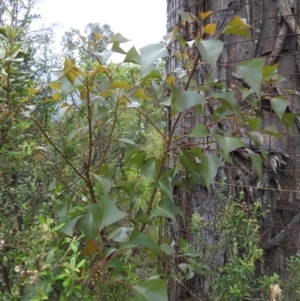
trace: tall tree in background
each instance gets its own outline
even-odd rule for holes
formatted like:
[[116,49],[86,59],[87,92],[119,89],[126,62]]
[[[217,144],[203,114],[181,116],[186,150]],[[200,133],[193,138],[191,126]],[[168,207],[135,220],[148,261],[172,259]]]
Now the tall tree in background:
[[79,50],[81,57],[85,53],[84,49],[78,47],[82,46],[82,42],[88,42],[89,47],[93,52],[97,52],[99,53],[103,51],[107,47],[109,40],[114,34],[109,25],[106,24],[102,25],[98,23],[90,23],[85,26],[84,32],[84,36],[80,34],[80,30],[72,28],[71,27],[69,31],[65,32],[62,38],[61,45],[63,46],[65,51],[70,52],[74,50],[79,48]]
[[[169,45],[170,53],[167,65],[169,73],[181,69],[189,70],[189,66],[185,65],[184,55],[188,52],[194,62],[199,59],[194,78],[200,88],[203,83],[216,82],[213,78],[217,78],[218,82],[229,87],[226,93],[232,93],[245,113],[251,110],[251,115],[245,125],[240,125],[238,118],[230,118],[224,99],[216,97],[200,114],[190,110],[181,118],[177,132],[178,137],[186,137],[179,140],[180,151],[189,148],[196,143],[192,138],[186,138],[191,128],[198,124],[206,125],[210,133],[220,133],[231,136],[240,135],[246,147],[235,151],[231,155],[232,165],[223,161],[212,183],[207,187],[197,186],[188,190],[177,187],[174,192],[179,206],[184,210],[186,218],[169,223],[169,233],[175,245],[180,245],[180,237],[184,238],[200,253],[203,260],[209,267],[211,272],[209,277],[201,276],[194,277],[185,283],[175,282],[170,287],[170,300],[204,300],[211,295],[213,278],[221,274],[220,268],[227,264],[233,257],[223,244],[224,238],[217,229],[221,179],[226,178],[226,188],[222,193],[224,207],[228,197],[238,198],[243,192],[242,205],[247,206],[259,201],[262,207],[262,216],[260,220],[260,246],[264,252],[264,262],[257,264],[257,273],[261,275],[271,275],[276,272],[282,279],[287,280],[286,259],[299,251],[300,242],[298,233],[300,216],[299,209],[299,195],[300,147],[298,114],[299,110],[299,75],[300,65],[299,54],[300,44],[299,5],[298,1],[276,0],[255,1],[209,0],[205,1],[193,0],[167,0],[167,32],[172,32],[175,26],[179,26],[179,35],[188,42],[202,35],[202,29],[193,19],[193,15],[199,17],[199,13],[213,11],[205,21],[212,24],[217,23],[215,37],[224,42],[225,46],[219,58],[217,66],[214,70],[201,63],[202,59],[187,45],[178,39]],[[265,57],[267,66],[279,63],[278,70],[287,80],[275,85],[263,85],[261,101],[258,106],[240,92],[244,89],[249,89],[249,83],[241,79],[236,72],[236,63],[258,57]],[[233,16],[238,16],[251,26],[251,38],[242,36],[221,34]],[[192,233],[190,221],[195,213],[199,213],[203,225],[201,229],[203,241],[199,242],[198,237]],[[208,137],[199,138],[196,142],[205,154],[216,154],[216,144],[208,142]],[[251,170],[251,161],[255,171],[258,164],[263,168],[260,179],[257,173]],[[276,128],[281,135],[262,130]],[[216,92],[221,86],[212,84]],[[281,103],[280,117],[276,114]],[[236,250],[239,254],[243,253],[243,248]],[[289,102],[282,101],[283,95]],[[261,75],[257,74],[257,79],[261,80]],[[194,14],[186,15],[182,11]],[[228,34],[232,28],[227,27]],[[222,277],[227,277],[225,272]]]

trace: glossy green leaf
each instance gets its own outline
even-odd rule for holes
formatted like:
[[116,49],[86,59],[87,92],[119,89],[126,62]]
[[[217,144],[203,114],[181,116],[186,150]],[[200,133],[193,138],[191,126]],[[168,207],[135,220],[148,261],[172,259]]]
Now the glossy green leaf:
[[251,118],[247,118],[246,125],[250,126],[250,127],[252,131],[257,131],[261,126],[261,118],[253,117],[254,118],[250,117]]
[[260,180],[262,177],[262,159],[260,155],[255,153],[251,154],[249,154],[250,157],[252,161],[252,168],[258,175]]
[[289,103],[288,102],[284,97],[276,97],[271,99],[271,104],[272,108],[278,116],[281,121],[283,115],[284,114]]
[[161,58],[169,56],[168,55],[168,51],[164,45],[160,44],[151,44],[140,49],[141,57],[141,73],[142,77],[144,77],[148,74],[150,73],[151,69],[151,65],[157,60]]
[[78,216],[68,221],[60,230],[60,232],[62,232],[68,236],[72,237],[74,232],[74,230],[76,226],[78,221],[82,216]]
[[214,69],[215,67],[218,59],[223,50],[224,45],[222,41],[218,40],[201,40],[197,39],[196,41],[196,45],[198,50],[202,56],[204,60],[208,62]]
[[156,160],[152,158],[149,158],[144,164],[141,169],[141,174],[145,176],[151,180],[152,182],[156,182],[157,181],[156,174]]
[[172,251],[170,247],[167,243],[162,243],[160,246],[161,249],[165,254],[170,255],[172,254]]
[[223,105],[214,110],[214,112],[212,116],[212,121],[215,122],[219,122],[227,118],[228,115],[232,113],[232,109],[231,111],[227,106]]
[[298,116],[298,114],[290,113],[284,113],[282,116],[281,120],[282,122],[286,127],[289,131],[292,137],[293,135],[294,137],[293,126],[295,118],[297,118]]
[[154,279],[152,280],[148,280],[144,282],[143,283],[132,287],[135,292],[134,295],[134,301],[168,301],[167,286],[166,284],[163,280],[159,279]]
[[126,51],[124,50],[120,47],[120,43],[118,42],[114,42],[112,46],[111,51],[118,53],[125,54],[126,54]]
[[119,259],[115,258],[110,261],[109,262],[107,266],[108,267],[114,270],[116,270],[120,272],[126,272],[126,268],[124,268],[124,265]]
[[249,38],[251,38],[251,34],[250,34],[249,30],[251,27],[251,26],[243,21],[239,16],[235,16],[226,26],[223,31],[223,33],[240,35]]
[[230,91],[226,92],[218,92],[212,93],[208,96],[218,100],[224,105],[230,109],[230,111],[232,111],[238,116],[240,116],[240,110],[239,105],[235,97],[235,93],[233,91]]
[[239,75],[247,82],[257,95],[257,96],[260,101],[261,97],[261,91],[262,73],[264,66],[265,62],[265,58],[254,58],[237,64],[236,70]]
[[160,189],[165,196],[169,199],[173,201],[173,194],[172,189],[170,183],[171,179],[168,173],[164,175],[160,178],[159,185]]
[[192,150],[182,150],[179,154],[179,164],[191,171],[199,171],[200,169],[200,165],[195,158],[194,154],[190,151]]
[[224,34],[233,34],[243,36],[249,38],[251,38],[251,34],[250,34],[249,30],[245,29],[232,26],[226,26],[224,30],[223,31]]
[[117,183],[117,187],[125,191],[130,199],[134,198],[136,195],[135,188],[136,184],[135,182],[125,181],[120,181]]
[[116,43],[114,42],[121,43],[125,43],[130,41],[119,33],[117,33],[112,37],[111,38],[109,42],[112,43]]
[[99,230],[94,221],[92,214],[89,211],[87,214],[78,221],[78,226],[83,233],[85,238],[85,240],[94,239],[96,238],[99,232]]
[[201,124],[197,124],[199,125],[196,125],[192,132],[191,132],[189,136],[191,137],[195,137],[199,138],[200,137],[206,137],[210,135],[206,126]]
[[95,179],[98,184],[100,184],[101,190],[101,192],[108,193],[109,193],[112,185],[112,172],[110,169],[108,164],[104,164],[101,168],[98,174],[91,174]]
[[149,250],[154,252],[158,251],[159,248],[157,244],[152,241],[149,237],[139,231],[138,227],[136,227],[133,231],[130,238],[129,242],[122,243],[121,248],[122,248],[143,247]]
[[68,140],[71,141],[74,137],[75,136],[78,134],[84,135],[88,132],[88,128],[86,125],[85,127],[81,127],[73,129],[69,135]]
[[171,219],[174,221],[176,220],[175,214],[179,214],[182,218],[184,214],[182,210],[177,206],[168,198],[161,200],[157,206],[153,209],[150,215],[150,219],[159,216]]
[[98,230],[100,230],[104,228],[104,227],[114,223],[122,219],[128,215],[124,212],[120,211],[114,203],[107,194],[103,194],[103,195],[98,203],[94,204],[90,204],[85,207],[92,215],[94,222],[98,228]]
[[204,180],[207,187],[208,187],[215,177],[218,171],[218,169],[220,165],[220,160],[217,156],[213,156],[209,155],[211,156],[204,156],[201,161],[201,169],[200,167],[201,174]]
[[270,66],[264,66],[263,71],[263,80],[268,81],[274,74],[275,72],[276,74],[279,66],[279,63],[278,63]]
[[101,64],[105,64],[110,57],[113,53],[112,51],[108,50],[107,49],[101,52],[102,53],[92,50],[93,49],[89,49],[90,54],[91,53],[99,60]]
[[271,126],[267,126],[264,130],[264,132],[273,136],[277,138],[280,138],[281,136],[281,135],[278,131],[277,127],[274,125],[269,125]]
[[65,75],[63,75],[58,78],[58,79],[60,83],[61,89],[61,91],[63,95],[67,95],[74,90],[74,88],[72,84]]
[[172,90],[171,109],[171,116],[173,117],[177,114],[185,111],[192,107],[199,105],[205,104],[207,102],[206,101],[202,95],[196,92],[190,91],[182,91],[180,88],[174,87],[170,90]]
[[111,240],[118,242],[125,242],[129,241],[133,228],[125,227],[119,227],[117,228],[109,234],[108,239]]
[[131,63],[139,65],[141,63],[141,59],[140,55],[137,51],[135,47],[133,46],[127,53],[125,58],[124,61],[125,62]]
[[58,112],[57,119],[58,122],[60,122],[65,115],[67,115],[68,112],[73,109],[73,106],[66,105],[62,107],[61,107]]
[[225,156],[226,156],[231,152],[239,148],[244,147],[245,147],[245,145],[241,140],[239,137],[230,137],[224,136],[216,135],[214,136],[217,142],[220,149],[224,152]]

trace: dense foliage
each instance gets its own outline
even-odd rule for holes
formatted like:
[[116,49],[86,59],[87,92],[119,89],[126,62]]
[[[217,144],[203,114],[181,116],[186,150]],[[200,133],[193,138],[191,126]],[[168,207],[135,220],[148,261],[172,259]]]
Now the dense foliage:
[[[266,66],[263,57],[237,64],[237,72],[252,88],[241,92],[244,101],[250,105],[248,113],[242,112],[237,103],[234,92],[216,80],[211,73],[199,88],[193,80],[195,69],[200,63],[210,64],[213,69],[223,48],[222,41],[203,38],[216,32],[214,23],[203,26],[203,34],[195,40],[197,55],[189,53],[189,46],[175,28],[169,39],[177,39],[186,50],[184,57],[178,56],[181,66],[171,74],[166,74],[161,66],[168,55],[168,45],[157,44],[146,46],[138,52],[133,46],[127,53],[120,46],[128,40],[118,33],[113,35],[109,27],[88,25],[86,37],[81,35],[76,43],[72,40],[77,32],[73,30],[64,37],[69,47],[63,62],[48,50],[52,40],[51,29],[33,36],[27,32],[34,17],[30,12],[35,1],[7,1],[1,16],[0,35],[0,155],[1,177],[0,203],[1,217],[0,252],[2,274],[0,283],[2,300],[167,300],[167,283],[171,280],[179,281],[192,279],[194,275],[212,273],[213,300],[238,300],[250,296],[255,287],[264,297],[268,293],[269,285],[279,281],[275,276],[254,280],[255,262],[262,258],[262,251],[258,246],[258,222],[261,206],[257,203],[244,210],[242,194],[237,201],[229,197],[225,206],[222,202],[226,196],[220,195],[220,218],[218,227],[224,238],[224,244],[213,248],[211,253],[225,247],[231,256],[222,270],[209,271],[197,252],[182,237],[180,246],[175,246],[168,237],[166,227],[168,220],[184,217],[182,209],[174,204],[173,190],[177,185],[188,189],[196,185],[210,186],[221,163],[218,154],[207,154],[198,147],[180,149],[175,132],[177,122],[169,123],[170,117],[178,121],[190,107],[198,114],[210,100],[218,103],[219,108],[214,115],[215,123],[233,114],[241,123],[251,127],[247,135],[258,144],[260,152],[250,154],[254,169],[260,177],[265,153],[259,141],[259,135],[266,132],[277,136],[276,128],[263,129],[259,117],[253,118],[251,110],[258,110],[261,96],[261,82],[277,82],[283,80],[277,73],[277,66]],[[204,136],[216,144],[220,157],[232,164],[230,154],[244,146],[239,134],[219,132],[213,134],[205,125],[197,125],[189,136],[192,140]],[[270,102],[275,112],[285,125],[290,129],[295,116],[285,112],[287,105],[285,98],[276,98]],[[249,25],[236,17],[223,32],[248,36]],[[194,214],[189,223],[201,243],[204,222],[200,214]],[[124,64],[107,63],[112,52],[124,53]],[[190,22],[191,15],[180,11],[183,22]],[[185,173],[186,181],[180,183],[178,175]],[[200,24],[209,13],[196,18]],[[299,264],[297,256],[290,261]],[[186,84],[178,85],[178,78]],[[170,160],[177,161],[171,168]],[[179,248],[174,259],[174,248]],[[227,186],[224,180],[219,187]],[[111,50],[106,49],[107,44],[111,44]]]

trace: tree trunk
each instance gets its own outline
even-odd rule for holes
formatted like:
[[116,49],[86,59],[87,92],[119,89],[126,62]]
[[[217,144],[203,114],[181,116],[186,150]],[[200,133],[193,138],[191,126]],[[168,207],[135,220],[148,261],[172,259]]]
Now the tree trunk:
[[[299,121],[296,117],[293,128],[294,138],[273,112],[270,105],[270,97],[282,95],[288,99],[289,105],[286,112],[298,113],[300,109],[300,76],[300,19],[299,15],[300,3],[294,0],[268,0],[260,1],[238,0],[167,0],[167,32],[171,32],[175,25],[181,25],[181,20],[177,10],[190,12],[197,16],[199,12],[213,11],[212,15],[205,22],[210,23],[217,22],[217,32],[220,33],[225,26],[234,16],[238,15],[251,25],[251,39],[235,35],[219,35],[219,39],[225,43],[225,47],[219,59],[214,75],[222,82],[233,89],[245,87],[245,83],[239,80],[235,74],[235,64],[248,59],[265,56],[268,65],[280,63],[278,71],[288,80],[275,87],[262,87],[263,95],[261,110],[264,115],[263,126],[275,125],[281,134],[279,138],[265,134],[262,142],[267,152],[270,162],[263,165],[262,180],[258,180],[256,173],[251,170],[251,161],[241,152],[232,152],[233,166],[225,163],[220,167],[215,180],[208,189],[201,186],[186,191],[178,186],[174,192],[177,204],[182,208],[185,214],[185,220],[178,218],[176,222],[169,222],[168,230],[174,246],[179,244],[179,237],[185,238],[205,259],[210,258],[206,263],[211,271],[216,271],[226,263],[226,249],[221,248],[209,255],[209,247],[222,242],[222,237],[215,228],[220,206],[217,199],[220,189],[219,181],[226,176],[228,185],[225,194],[237,198],[241,190],[245,196],[244,201],[248,204],[252,204],[257,200],[261,203],[263,215],[260,221],[260,244],[264,252],[264,262],[257,266],[257,275],[271,275],[276,272],[283,281],[288,279],[286,259],[300,251],[300,184],[299,180],[300,162],[300,154]],[[170,300],[210,300],[210,287],[214,274],[209,276],[195,276],[186,282],[176,281],[169,288]],[[214,131],[215,127],[211,126],[210,119],[215,106],[203,108],[203,113],[200,117],[191,110],[186,113],[178,126],[175,134],[180,137],[185,136],[199,123],[207,125],[210,131]],[[190,219],[194,213],[199,213],[204,223],[202,235],[206,245],[199,245],[199,239],[191,232]],[[169,73],[181,65],[175,58],[175,51],[182,52],[179,42],[175,41],[170,46],[170,54],[167,66]],[[199,30],[195,24],[191,24],[188,29],[181,26],[179,32],[187,40],[194,40]],[[222,121],[222,130],[234,133],[242,133],[245,128],[239,128],[233,120]],[[198,84],[202,83],[209,70],[204,64],[196,70],[194,78]],[[203,147],[204,140],[199,138],[197,142],[203,153],[215,153],[216,144]],[[182,149],[195,142],[189,138],[182,138],[178,144]],[[170,265],[174,272],[177,268],[176,247]],[[256,148],[250,140],[245,138],[244,141],[248,149],[257,152]]]

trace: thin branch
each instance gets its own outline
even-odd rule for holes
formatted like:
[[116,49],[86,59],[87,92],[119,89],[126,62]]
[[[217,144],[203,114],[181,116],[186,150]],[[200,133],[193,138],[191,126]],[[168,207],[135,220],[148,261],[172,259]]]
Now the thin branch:
[[31,119],[42,133],[44,136],[52,146],[55,150],[56,152],[60,154],[60,155],[64,160],[74,171],[86,184],[87,182],[87,180],[77,169],[64,155],[58,148],[48,135],[40,125],[34,117],[31,117]]

